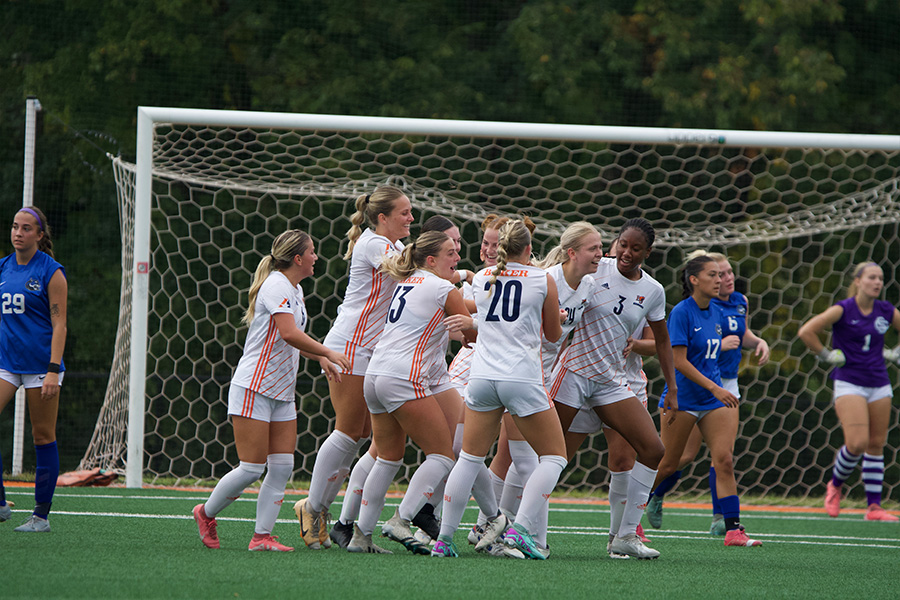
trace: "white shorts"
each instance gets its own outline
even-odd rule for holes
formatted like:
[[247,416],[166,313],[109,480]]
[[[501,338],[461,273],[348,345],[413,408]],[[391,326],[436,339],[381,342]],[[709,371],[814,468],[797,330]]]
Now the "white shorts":
[[441,393],[455,387],[451,381],[450,376],[445,363],[439,361],[430,369],[427,375],[428,385],[431,391],[432,395]]
[[[0,379],[9,383],[17,388],[23,385],[25,389],[41,388],[43,384],[46,374],[20,374],[12,373],[6,370],[0,369]],[[65,372],[59,372],[58,382],[61,387],[63,381]]]
[[865,387],[839,380],[833,380],[834,387],[833,399],[835,400],[843,396],[853,395],[863,397],[869,403],[886,398],[892,399],[893,395],[891,384],[879,387]]
[[740,399],[741,397],[737,378],[732,379],[728,379],[722,378],[722,387],[726,390],[733,394],[736,398]]
[[683,412],[690,415],[694,416],[697,420],[698,423],[701,420],[707,415],[715,410],[726,407],[718,407],[714,409],[704,410],[680,410],[677,412]]
[[628,385],[602,384],[564,368],[557,373],[550,392],[553,401],[578,409],[612,404],[636,396]]
[[330,349],[343,354],[348,358],[351,364],[350,370],[345,370],[339,366],[342,374],[365,376],[369,363],[375,349],[361,346],[342,339],[332,339],[327,335],[323,345]]
[[295,403],[291,401],[276,400],[232,383],[229,387],[228,408],[228,414],[265,422],[278,422],[295,420],[297,416]]
[[433,388],[429,385],[418,384],[405,379],[387,375],[367,374],[364,381],[364,396],[368,410],[373,414],[392,413],[407,402],[428,397],[452,387],[448,380],[444,386],[437,388]]
[[[602,421],[596,411],[592,408],[580,408],[569,427],[568,431],[574,433],[592,434],[599,431],[603,428],[607,427]],[[643,403],[645,410],[647,407],[647,400],[645,394],[643,400],[639,399]]]
[[506,381],[497,381],[472,378],[466,387],[465,394],[465,403],[470,409],[480,412],[485,412],[505,407],[513,416],[526,417],[550,409],[553,405],[543,384]]

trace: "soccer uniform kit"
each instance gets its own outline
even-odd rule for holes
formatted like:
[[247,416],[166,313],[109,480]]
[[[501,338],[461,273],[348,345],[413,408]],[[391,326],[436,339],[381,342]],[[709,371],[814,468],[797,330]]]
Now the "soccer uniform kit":
[[[722,323],[723,319],[720,307],[710,302],[708,309],[700,309],[694,298],[687,298],[675,306],[669,316],[668,327],[672,347],[685,346],[687,350],[687,360],[705,376],[718,385],[722,385],[719,367],[719,357],[723,332]],[[707,411],[726,406],[708,391],[676,369],[676,376],[678,409],[682,411]],[[667,387],[662,397],[665,398]]]
[[[742,341],[747,328],[748,300],[742,293],[734,292],[724,301],[717,298],[712,298],[711,303],[717,305],[721,310],[723,319],[722,324],[722,336],[737,335]],[[720,376],[724,387],[737,397],[741,398],[737,382],[739,366],[742,358],[742,346],[737,348],[721,352],[719,359]]]
[[835,303],[843,308],[842,317],[832,325],[832,346],[844,352],[846,363],[842,366],[834,368],[829,375],[834,381],[842,381],[862,387],[876,388],[891,384],[883,356],[884,335],[890,327],[895,308],[889,301],[875,299],[872,312],[868,315],[862,315],[854,297]]

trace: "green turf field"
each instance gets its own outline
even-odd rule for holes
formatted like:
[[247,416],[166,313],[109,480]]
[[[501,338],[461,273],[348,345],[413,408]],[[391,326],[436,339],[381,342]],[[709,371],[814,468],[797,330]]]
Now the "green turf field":
[[[713,598],[744,597],[897,599],[900,595],[900,524],[869,522],[856,512],[833,519],[815,511],[746,510],[742,520],[751,536],[765,542],[760,548],[724,548],[721,539],[708,535],[709,515],[702,507],[665,508],[663,529],[646,532],[662,555],[657,561],[611,560],[605,554],[609,514],[605,504],[551,504],[549,561],[520,561],[479,555],[465,542],[465,527],[456,536],[460,559],[437,559],[411,555],[398,544],[380,539],[395,555],[353,555],[337,549],[310,551],[303,546],[291,506],[300,495],[287,495],[275,532],[285,544],[299,546],[294,553],[248,553],[255,512],[255,494],[249,493],[218,517],[222,550],[208,550],[200,543],[190,509],[209,495],[206,491],[106,488],[60,488],[55,495],[51,534],[16,534],[12,529],[25,519],[33,499],[31,488],[7,487],[7,497],[17,504],[11,520],[0,525],[1,577],[0,598],[437,598]],[[474,521],[474,508],[464,514],[464,524]],[[398,502],[389,498],[384,518]]]

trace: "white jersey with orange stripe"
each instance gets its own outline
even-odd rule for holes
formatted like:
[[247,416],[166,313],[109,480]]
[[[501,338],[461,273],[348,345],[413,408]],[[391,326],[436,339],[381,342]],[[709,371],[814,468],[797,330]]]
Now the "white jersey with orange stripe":
[[401,242],[392,243],[388,238],[377,234],[368,227],[358,239],[354,247],[350,262],[349,279],[342,304],[338,307],[338,314],[324,342],[325,346],[344,353],[352,352],[352,346],[374,349],[382,333],[390,300],[397,283],[386,274],[380,271],[380,265],[386,256],[402,251],[403,247]]
[[279,271],[273,271],[264,281],[257,294],[253,316],[244,346],[244,352],[235,370],[231,383],[279,401],[294,401],[296,381],[299,364],[299,350],[288,344],[280,335],[275,324],[274,315],[278,313],[292,314],[299,330],[304,331],[308,320],[302,289],[298,286],[293,286],[285,275]]
[[575,329],[572,341],[566,353],[564,365],[566,369],[598,382],[625,385],[629,384],[623,354],[628,337],[632,335],[643,320],[655,322],[665,320],[665,296],[664,287],[642,270],[640,279],[633,281],[619,274],[615,259],[604,257],[594,275],[594,289],[581,321]]
[[485,268],[478,272],[473,279],[474,296],[477,308],[478,334],[469,378],[543,384],[541,356],[542,322],[543,305],[548,291],[548,283],[546,271],[534,266],[510,262],[493,285],[488,285],[493,268]]
[[405,379],[418,384],[425,384],[436,363],[442,362],[446,371],[445,355],[449,341],[448,331],[443,323],[447,296],[454,287],[450,282],[428,271],[419,269],[407,278],[399,282],[390,303],[385,326],[380,342],[376,347],[366,372],[367,375],[385,375]]
[[[472,358],[474,354],[475,343],[473,342],[467,347],[461,347],[451,362],[448,369],[451,382],[457,389],[463,389],[468,382]],[[464,300],[474,300],[474,295],[472,285],[468,283],[463,283],[461,289]]]
[[550,375],[562,344],[582,318],[584,310],[593,291],[594,281],[591,275],[584,276],[575,290],[568,285],[561,263],[547,268],[547,271],[555,281],[558,293],[560,310],[566,310],[567,316],[562,326],[562,334],[557,342],[550,342],[542,336],[541,349],[543,370],[545,378],[545,385],[549,383]]

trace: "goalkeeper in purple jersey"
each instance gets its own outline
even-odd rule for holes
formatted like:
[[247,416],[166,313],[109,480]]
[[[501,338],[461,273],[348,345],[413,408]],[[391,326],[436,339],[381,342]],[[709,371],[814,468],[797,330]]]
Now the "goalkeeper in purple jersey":
[[[862,460],[862,474],[867,500],[866,520],[896,522],[900,519],[884,510],[881,505],[884,473],[884,448],[891,416],[892,388],[885,362],[900,362],[900,350],[884,348],[884,335],[891,327],[900,332],[900,312],[889,301],[878,299],[884,287],[883,270],[875,262],[864,262],[855,267],[847,298],[836,303],[801,326],[798,335],[819,360],[834,368],[829,376],[834,382],[834,404],[844,437],[844,444],[837,453],[831,479],[826,485],[825,508],[830,517],[839,515],[843,484]],[[819,339],[819,333],[831,326],[833,350],[828,350]]]

